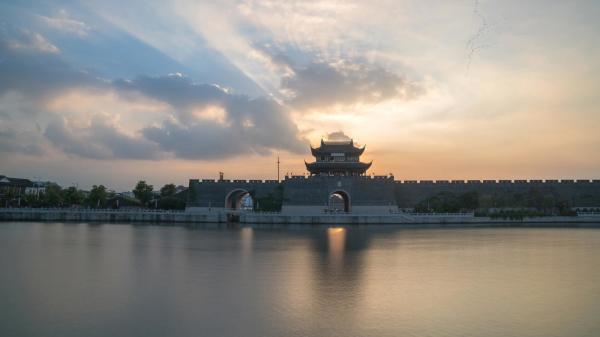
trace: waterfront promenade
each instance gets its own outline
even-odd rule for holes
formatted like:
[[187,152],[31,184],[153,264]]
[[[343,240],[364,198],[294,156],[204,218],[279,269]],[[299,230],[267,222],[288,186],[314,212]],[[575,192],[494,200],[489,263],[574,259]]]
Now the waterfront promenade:
[[208,212],[197,212],[131,209],[127,210],[101,209],[27,208],[1,208],[0,213],[0,221],[33,221],[56,222],[101,222],[105,223],[116,222],[151,223],[228,223],[278,225],[302,224],[311,225],[381,225],[390,224],[434,226],[454,225],[467,226],[503,226],[524,224],[529,225],[567,225],[600,226],[600,213],[582,213],[577,216],[557,216],[529,217],[522,219],[507,219],[476,216],[472,213],[440,213],[428,214],[403,212],[377,215],[371,214],[343,213],[329,213],[298,215],[287,215],[279,213],[271,213],[235,210],[224,210]]

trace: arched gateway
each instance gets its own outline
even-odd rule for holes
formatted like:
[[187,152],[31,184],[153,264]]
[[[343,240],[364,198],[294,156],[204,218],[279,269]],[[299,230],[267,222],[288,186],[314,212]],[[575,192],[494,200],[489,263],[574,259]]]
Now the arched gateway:
[[250,196],[250,194],[247,190],[239,188],[233,190],[228,193],[225,199],[225,208],[230,209],[242,209],[243,207],[243,202],[245,197]]
[[330,211],[342,211],[347,213],[351,211],[351,206],[350,197],[349,193],[343,190],[338,189],[329,194],[328,203],[328,207]]
[[318,215],[328,211],[357,214],[388,214],[396,209],[396,189],[400,182],[395,182],[393,175],[381,176],[370,176],[365,173],[371,166],[371,162],[363,162],[360,158],[365,150],[364,146],[358,147],[351,138],[346,140],[322,140],[320,146],[315,148],[311,147],[311,153],[315,158],[314,162],[306,163],[306,168],[311,175],[286,175],[283,180],[226,180],[221,177],[217,180],[205,179],[201,180],[195,179],[190,180],[187,209],[191,211],[208,212],[220,209],[250,209],[252,202],[244,197],[250,194],[254,201],[254,206],[258,209],[266,203],[276,209],[279,204],[281,214],[298,215]]

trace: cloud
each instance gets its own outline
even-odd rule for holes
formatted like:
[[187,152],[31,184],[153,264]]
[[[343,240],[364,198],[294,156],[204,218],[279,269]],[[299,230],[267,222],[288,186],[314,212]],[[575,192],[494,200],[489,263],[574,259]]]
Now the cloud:
[[126,97],[128,93],[136,92],[169,104],[174,108],[178,118],[183,122],[189,122],[192,118],[192,114],[193,110],[202,108],[207,106],[219,104],[227,100],[228,93],[221,88],[215,85],[193,83],[191,79],[178,73],[157,77],[141,76],[131,80],[124,80],[120,79],[116,80],[112,83],[114,88],[119,92]]
[[75,70],[60,57],[57,53],[49,51],[54,49],[45,45],[47,40],[37,33],[26,32],[18,39],[0,38],[0,96],[10,91],[15,91],[27,96],[36,102],[40,102],[61,92],[73,88],[91,87],[98,88],[105,86],[102,81],[86,72]]
[[[232,94],[216,85],[197,84],[181,74],[172,74],[167,76],[155,77],[144,76],[128,81],[121,80],[115,81],[115,85],[122,93],[137,92],[169,104],[174,108],[175,121],[166,120],[159,126],[148,127],[143,130],[144,136],[156,142],[165,151],[171,152],[179,157],[191,159],[210,158],[223,158],[250,152],[262,154],[270,153],[272,149],[286,150],[294,152],[299,152],[305,149],[304,140],[300,139],[299,131],[286,108],[273,100],[264,97],[256,98]],[[205,114],[200,115],[194,112],[205,109],[219,110],[218,118],[207,119]]]
[[41,146],[39,143],[39,135],[34,132],[28,131],[18,131],[13,128],[5,128],[0,126],[0,153],[21,153],[31,155],[40,155],[43,151]]
[[67,121],[63,119],[50,122],[45,131],[45,136],[49,139],[52,144],[69,154],[73,154],[84,158],[101,159],[113,158],[122,159],[155,159],[159,157],[159,152],[157,146],[151,142],[141,137],[130,136],[119,130],[116,126],[105,123],[100,117],[92,118],[91,125],[84,127],[78,127],[71,124]]
[[342,131],[337,131],[335,132],[328,133],[325,139],[329,141],[349,141],[352,139]]
[[18,50],[33,51],[37,51],[45,53],[56,54],[60,53],[59,47],[57,47],[42,35],[38,33],[26,30],[22,30],[16,37],[8,41],[7,42],[7,46],[12,49]]
[[177,157],[189,159],[206,159],[227,158],[237,155],[253,153],[264,155],[270,154],[274,150],[283,150],[298,153],[306,150],[305,142],[299,138],[298,129],[282,106],[274,101],[264,98],[250,99],[244,96],[227,96],[222,103],[226,113],[226,123],[221,123],[214,121],[200,119],[184,124],[166,120],[162,125],[145,128],[142,132],[146,138],[155,142],[165,151],[174,153]]
[[411,83],[399,76],[381,67],[345,61],[340,61],[335,63],[313,62],[304,67],[294,68],[294,73],[283,78],[281,84],[281,90],[287,97],[287,102],[299,109],[308,109],[328,107],[338,105],[350,105],[370,103],[377,103],[392,99],[409,100],[421,95],[424,90],[417,84]]
[[[111,158],[126,159],[155,159],[171,155],[179,158],[196,159],[227,158],[248,153],[267,154],[274,150],[297,152],[305,150],[305,143],[287,108],[273,100],[265,97],[254,98],[233,94],[218,85],[197,83],[182,74],[176,73],[158,77],[142,76],[132,79],[103,80],[90,73],[75,70],[57,54],[13,48],[0,40],[0,96],[15,92],[36,103],[34,111],[38,120],[47,120],[43,134],[49,143],[66,153],[86,158],[103,159]],[[164,114],[157,118],[155,108],[144,116],[138,109],[119,109],[111,111],[116,105],[102,107],[103,111],[114,117],[135,110],[138,116],[134,117],[143,124],[136,127],[122,124],[122,120],[130,120],[134,118],[109,118],[103,120],[78,100],[65,108],[66,101],[56,105],[56,98],[60,96],[67,100],[76,99],[64,93],[83,90],[101,93],[115,93],[120,103],[136,105],[141,95],[163,105],[160,110]],[[11,151],[32,152],[26,149],[10,145]],[[8,148],[10,144],[1,137],[4,147]]]
[[53,17],[44,16],[40,16],[40,19],[49,26],[55,29],[69,33],[78,35],[80,37],[86,37],[91,29],[85,22],[76,20],[70,17],[66,10],[63,9],[58,12],[57,16]]

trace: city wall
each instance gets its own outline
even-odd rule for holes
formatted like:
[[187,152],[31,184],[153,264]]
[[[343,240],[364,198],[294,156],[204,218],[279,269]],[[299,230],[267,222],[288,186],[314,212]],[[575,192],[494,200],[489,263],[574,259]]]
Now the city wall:
[[395,198],[395,188],[393,178],[384,176],[372,178],[367,176],[342,176],[338,177],[320,176],[306,177],[298,176],[287,179],[282,182],[284,194],[282,213],[287,214],[318,214],[328,207],[329,199],[332,193],[337,193],[348,199],[349,211],[353,213],[364,214],[386,213],[397,210]]
[[393,211],[397,210],[395,196],[395,187],[393,177],[343,176],[334,177],[328,176],[315,176],[311,177],[293,176],[285,179],[279,183],[275,180],[204,180],[192,179],[189,184],[187,210],[191,212],[205,212],[213,210],[228,209],[234,204],[236,199],[247,193],[256,199],[274,194],[278,186],[282,187],[283,195],[281,212],[287,214],[321,213],[327,207],[330,196],[334,193],[340,193],[347,201],[351,212],[358,212],[367,214]]
[[499,195],[516,194],[525,195],[533,190],[546,194],[550,194],[567,201],[574,207],[600,207],[600,180],[466,180],[440,180],[436,181],[424,180],[420,181],[406,180],[404,181],[395,181],[396,187],[396,198],[399,208],[411,208],[421,201],[442,192],[450,192],[456,194],[461,194],[473,191],[490,196]]
[[229,180],[191,179],[189,183],[187,209],[190,211],[203,212],[227,208],[226,205],[228,198],[232,198],[244,193],[250,193],[253,198],[265,197],[274,192],[279,184],[276,180]]
[[279,186],[283,187],[283,201],[282,212],[288,214],[308,214],[321,213],[326,207],[330,195],[337,191],[346,192],[350,200],[350,212],[364,214],[387,213],[391,210],[414,208],[418,203],[441,192],[449,192],[457,195],[474,191],[486,196],[507,195],[525,195],[534,190],[545,195],[552,195],[568,202],[572,207],[600,207],[600,180],[439,180],[435,181],[431,180],[395,180],[390,176],[328,177],[312,176],[314,177],[295,176],[287,178],[279,183],[275,180],[190,180],[190,190],[188,204],[188,210],[204,212],[213,209],[225,209],[227,196],[233,191],[248,191],[254,198],[269,195]]

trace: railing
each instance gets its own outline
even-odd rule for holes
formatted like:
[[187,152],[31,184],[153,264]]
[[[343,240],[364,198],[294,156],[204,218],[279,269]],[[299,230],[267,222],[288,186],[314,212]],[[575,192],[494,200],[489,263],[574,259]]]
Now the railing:
[[[334,211],[326,209],[322,209],[317,213],[310,213],[305,215],[319,215],[342,216],[346,215],[349,216],[409,216],[432,217],[474,217],[474,212],[434,213],[420,213],[414,212],[394,211],[396,210],[378,213],[360,212],[354,212]],[[274,215],[288,215],[284,213],[273,211],[239,210],[241,209],[221,209],[220,212],[234,212],[240,214]]]
[[577,213],[578,216],[600,216],[600,212],[592,211],[593,212],[579,211]]
[[183,213],[185,210],[173,210],[151,209],[130,209],[90,208],[61,208],[57,207],[55,208],[43,207],[37,208],[19,207],[0,208],[0,212],[12,212],[16,211],[23,212],[29,212],[33,213],[38,212],[60,212],[83,213],[104,213],[108,212],[113,213]]
[[217,212],[231,213],[246,214],[271,215],[278,215],[283,214],[279,211],[272,211],[254,210],[234,209],[226,209],[228,208],[224,209],[214,210]]
[[443,216],[464,217],[474,217],[474,212],[463,212],[443,213],[436,213],[432,212],[428,213],[410,212],[399,212],[397,213],[404,214],[405,214],[413,216],[437,216],[441,217]]

